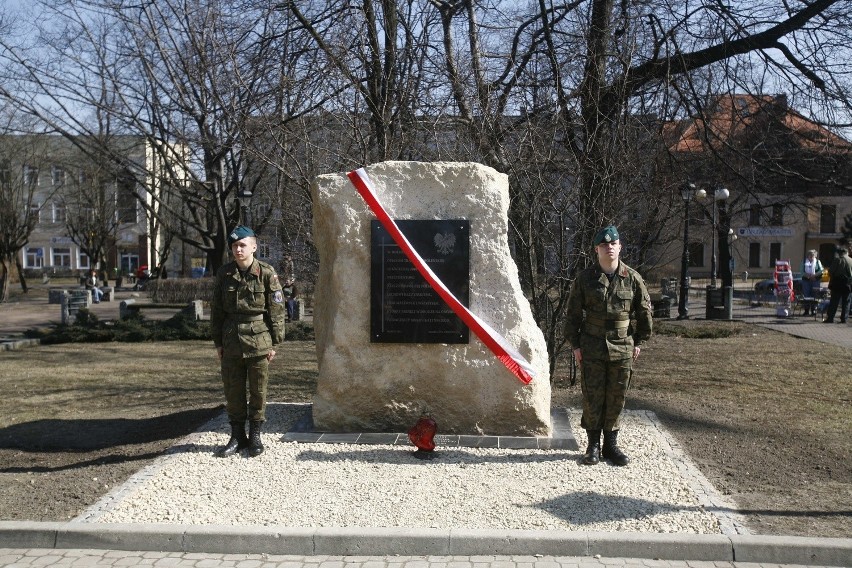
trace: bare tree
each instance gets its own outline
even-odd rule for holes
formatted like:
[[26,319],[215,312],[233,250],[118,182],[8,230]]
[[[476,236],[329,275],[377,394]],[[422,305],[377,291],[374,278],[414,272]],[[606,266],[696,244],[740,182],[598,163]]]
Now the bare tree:
[[[4,129],[7,133],[0,137],[0,303],[8,300],[13,265],[17,268],[22,287],[27,292],[26,281],[19,258],[20,251],[25,247],[39,220],[40,213],[45,201],[38,201],[38,171],[36,166],[44,153],[44,145],[36,138],[11,134],[8,122]],[[50,198],[51,194],[40,196]]]
[[[316,47],[337,72],[335,80],[341,85],[341,93],[349,99],[339,101],[340,108],[355,120],[350,131],[362,142],[360,154],[347,156],[359,163],[404,158],[411,147],[411,131],[416,127],[418,114],[434,94],[437,76],[429,71],[428,51],[433,41],[432,36],[436,21],[434,11],[428,10],[424,3],[413,0],[402,2],[395,0],[322,1],[288,2],[281,7],[288,10],[312,39]],[[366,129],[361,129],[361,114],[366,116]]]
[[[186,231],[176,236],[207,253],[210,268],[216,269],[227,257],[226,234],[240,217],[238,194],[254,193],[246,181],[263,179],[262,171],[271,166],[246,149],[257,126],[253,119],[272,108],[281,84],[277,53],[289,34],[277,24],[278,12],[267,8],[249,8],[246,2],[204,2],[200,0],[170,0],[132,5],[121,2],[92,0],[80,2],[43,3],[38,41],[27,49],[8,43],[3,43],[8,82],[0,94],[56,131],[74,140],[92,156],[107,156],[137,177],[137,182],[148,185],[152,176],[158,176],[159,191],[149,193],[155,200],[140,200],[151,217],[170,220],[168,226]],[[127,132],[145,135],[159,170],[151,171],[147,164],[129,163],[103,145],[96,134],[105,130],[117,133]]]

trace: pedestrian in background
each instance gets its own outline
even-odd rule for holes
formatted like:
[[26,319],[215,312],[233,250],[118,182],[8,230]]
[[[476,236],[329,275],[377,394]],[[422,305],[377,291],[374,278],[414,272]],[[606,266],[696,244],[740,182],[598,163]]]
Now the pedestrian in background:
[[[816,298],[816,292],[819,292],[820,287],[820,283],[824,268],[817,256],[817,250],[808,250],[801,266],[802,282],[802,298],[812,300]],[[809,301],[804,303],[803,315],[811,315],[816,309],[816,301]]]
[[[571,344],[574,357],[581,370],[581,386],[583,397],[583,409],[581,425],[587,432],[588,444],[581,463],[589,466],[599,463],[601,456],[619,466],[627,465],[630,459],[617,445],[620,416],[623,409],[631,377],[633,364],[639,356],[642,343],[651,338],[653,323],[650,297],[642,278],[637,272],[620,261],[621,244],[619,234],[615,226],[611,225],[600,230],[592,240],[598,261],[591,267],[580,272],[573,284],[568,301],[566,327],[566,337]],[[603,451],[600,440],[602,431],[604,438]]]
[[[231,436],[226,445],[217,452],[218,457],[228,457],[247,447],[249,457],[259,456],[264,450],[260,434],[265,415],[269,363],[277,356],[275,348],[284,338],[284,297],[278,277],[272,266],[255,258],[257,239],[253,230],[240,224],[228,236],[228,242],[235,260],[222,266],[216,274],[211,311],[211,330],[220,362],[228,417],[231,427]],[[250,427],[248,437],[245,427],[247,419]]]
[[840,323],[846,323],[849,311],[849,297],[852,290],[852,260],[848,255],[848,251],[845,245],[837,248],[837,256],[829,268],[829,282],[828,287],[830,291],[830,301],[826,313],[826,317],[823,323],[833,323],[838,306],[840,304]]

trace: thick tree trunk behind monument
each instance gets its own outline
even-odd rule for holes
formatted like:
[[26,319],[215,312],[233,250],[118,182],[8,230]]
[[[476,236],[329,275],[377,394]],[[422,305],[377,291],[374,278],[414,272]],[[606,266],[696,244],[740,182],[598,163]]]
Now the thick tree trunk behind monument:
[[[509,253],[507,227],[509,197],[507,176],[485,166],[469,163],[384,162],[367,168],[380,200],[394,220],[467,220],[469,224],[469,308],[518,350],[534,368],[537,376],[528,386],[519,381],[472,332],[468,343],[371,343],[371,269],[371,220],[376,219],[344,173],[321,176],[313,184],[314,236],[320,259],[314,315],[319,372],[318,386],[313,405],[313,417],[316,430],[336,432],[406,432],[424,413],[436,419],[440,433],[529,436],[545,436],[551,434],[549,365],[545,341],[520,286],[517,267]],[[425,258],[437,257],[436,249],[417,251]],[[435,235],[435,248],[448,243],[443,235]]]

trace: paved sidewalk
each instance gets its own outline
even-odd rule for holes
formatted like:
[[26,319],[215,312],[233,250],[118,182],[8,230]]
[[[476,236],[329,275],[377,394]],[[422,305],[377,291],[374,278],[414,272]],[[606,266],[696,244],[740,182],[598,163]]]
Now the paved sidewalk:
[[793,565],[746,562],[669,561],[649,559],[555,556],[532,555],[528,556],[310,556],[251,554],[214,554],[103,550],[11,549],[0,549],[0,566],[13,567],[53,566],[58,567],[96,566],[101,567],[128,567],[133,566],[215,568],[404,568],[596,568],[626,566],[657,568],[746,568],[768,566],[780,567]]
[[837,319],[834,323],[823,323],[820,318],[799,315],[783,318],[776,315],[774,307],[770,306],[753,307],[745,303],[738,303],[733,307],[733,319],[757,325],[794,336],[836,345],[841,347],[852,348],[852,323],[839,324]]

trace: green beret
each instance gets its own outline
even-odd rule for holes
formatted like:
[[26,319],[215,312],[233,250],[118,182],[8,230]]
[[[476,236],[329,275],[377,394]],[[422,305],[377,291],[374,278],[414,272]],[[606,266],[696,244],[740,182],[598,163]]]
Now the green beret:
[[236,242],[241,240],[247,237],[255,237],[256,235],[254,231],[250,228],[243,225],[238,225],[229,233],[228,238],[228,242],[229,246]]
[[595,247],[596,246],[604,242],[609,243],[620,239],[617,229],[614,225],[610,225],[598,231],[595,236],[593,242]]

